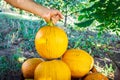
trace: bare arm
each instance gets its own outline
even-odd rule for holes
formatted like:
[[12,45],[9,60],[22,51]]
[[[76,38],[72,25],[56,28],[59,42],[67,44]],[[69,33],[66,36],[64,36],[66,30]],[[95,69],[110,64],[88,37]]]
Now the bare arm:
[[36,3],[32,0],[4,0],[15,7],[28,11],[39,16],[43,18],[48,22],[49,22],[51,18],[53,22],[54,23],[55,23],[62,18],[62,14],[57,10],[47,9],[49,8],[44,7],[39,4]]

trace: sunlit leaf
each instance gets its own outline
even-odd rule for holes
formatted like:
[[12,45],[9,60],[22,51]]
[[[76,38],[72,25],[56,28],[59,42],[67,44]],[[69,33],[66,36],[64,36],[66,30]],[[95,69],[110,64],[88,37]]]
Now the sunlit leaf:
[[101,24],[95,27],[99,28],[105,26],[103,25],[105,24]]
[[78,21],[81,21],[84,17],[85,19],[85,15],[81,15],[78,17]]
[[87,27],[91,25],[93,23],[94,19],[90,19],[92,20],[87,20],[79,23],[75,23],[75,25],[77,25],[79,27]]

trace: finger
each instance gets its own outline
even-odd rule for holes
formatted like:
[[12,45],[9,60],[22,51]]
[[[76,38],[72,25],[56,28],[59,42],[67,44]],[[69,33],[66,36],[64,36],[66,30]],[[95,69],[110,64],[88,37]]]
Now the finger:
[[48,22],[50,21],[50,13],[46,14],[48,15],[44,15],[44,17],[43,17],[47,23]]
[[63,19],[63,17],[62,13],[58,11],[58,14],[61,19]]
[[55,25],[56,23],[56,22],[60,19],[55,16],[53,18],[52,16],[52,21]]
[[63,17],[62,13],[60,11],[56,10],[56,17],[58,14],[61,20]]
[[60,19],[64,18],[63,17],[62,13],[60,11],[56,10],[52,10],[52,15],[50,16],[55,16],[59,15]]
[[60,18],[58,14],[57,16],[53,16],[52,19],[52,20],[54,23],[55,24],[59,19],[60,21]]
[[59,15],[55,16],[56,21],[60,20],[61,19]]
[[53,24],[56,24],[58,22],[55,20],[53,20]]
[[47,23],[48,21],[49,23],[50,19],[46,18],[47,19],[44,18]]
[[54,17],[50,18],[52,19],[52,23],[55,24],[56,22]]

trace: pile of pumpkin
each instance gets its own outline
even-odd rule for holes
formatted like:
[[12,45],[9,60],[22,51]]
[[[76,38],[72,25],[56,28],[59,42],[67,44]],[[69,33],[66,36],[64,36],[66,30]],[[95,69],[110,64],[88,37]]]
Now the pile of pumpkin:
[[[36,35],[35,40],[35,46],[36,50],[41,57],[42,58],[31,58],[26,60],[22,65],[22,72],[25,79],[43,80],[70,80],[73,78],[78,78],[84,80],[108,80],[108,78],[103,75],[104,74],[99,73],[94,70],[93,69],[94,64],[94,60],[92,56],[90,54],[83,50],[79,49],[67,49],[68,45],[68,39],[67,35],[64,30],[50,23],[46,26],[44,26],[41,28],[39,30]],[[92,72],[91,73],[91,68],[94,71]]]

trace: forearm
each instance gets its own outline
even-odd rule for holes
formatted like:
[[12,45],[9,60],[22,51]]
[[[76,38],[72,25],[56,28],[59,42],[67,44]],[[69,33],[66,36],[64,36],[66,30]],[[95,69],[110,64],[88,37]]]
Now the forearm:
[[47,12],[48,10],[48,8],[44,7],[39,4],[36,3],[32,0],[4,0],[15,7],[28,11],[40,16],[40,17],[44,17],[43,16],[46,10]]

